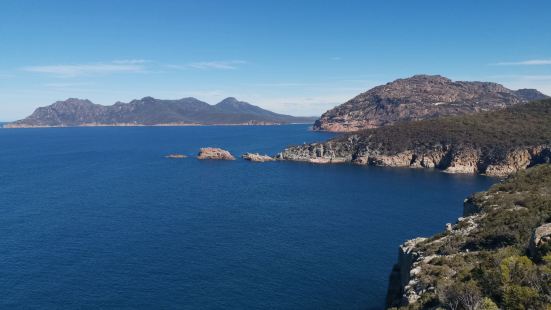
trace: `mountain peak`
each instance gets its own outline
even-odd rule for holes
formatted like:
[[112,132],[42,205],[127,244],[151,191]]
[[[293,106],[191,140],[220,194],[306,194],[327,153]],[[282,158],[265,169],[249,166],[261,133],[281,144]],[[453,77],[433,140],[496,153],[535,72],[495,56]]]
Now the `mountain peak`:
[[147,96],[140,99],[140,100],[145,102],[149,102],[157,100],[153,97],[151,96]]
[[68,98],[68,99],[61,101],[57,101],[51,106],[55,107],[74,106],[93,105],[93,104],[90,100],[86,99],[72,98]]
[[390,83],[401,82],[428,82],[447,83],[452,82],[452,80],[446,77],[439,75],[418,74],[407,78],[399,79],[396,80]]
[[71,97],[63,101],[58,101],[56,102],[73,103],[92,103],[91,101],[87,99],[83,99]]
[[481,111],[499,109],[528,101],[547,98],[537,90],[523,90],[513,91],[497,83],[473,81],[455,81],[439,75],[427,75],[421,74],[397,80],[375,87],[324,113],[314,126],[315,130],[344,131],[352,131],[389,125],[399,122],[473,113]]
[[519,89],[515,91],[514,90],[515,94],[524,99],[528,101],[539,100],[546,99],[550,97],[546,95],[535,89],[531,89],[525,88],[523,89]]
[[234,97],[227,97],[218,103],[217,105],[234,105],[242,103],[245,103],[240,101]]

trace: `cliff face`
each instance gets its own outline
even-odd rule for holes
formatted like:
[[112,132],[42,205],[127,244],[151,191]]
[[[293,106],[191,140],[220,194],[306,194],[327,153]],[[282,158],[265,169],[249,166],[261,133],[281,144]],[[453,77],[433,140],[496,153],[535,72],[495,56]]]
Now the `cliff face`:
[[157,125],[241,124],[254,125],[293,123],[312,123],[315,118],[303,117],[296,117],[275,113],[233,98],[227,98],[215,105],[210,105],[194,98],[185,98],[177,100],[163,100],[150,97],[143,98],[126,103],[118,102],[110,106],[95,105],[91,101],[72,98],[64,101],[59,101],[49,106],[37,108],[28,118],[4,125],[8,128],[37,127],[93,126],[109,125],[114,126]]
[[492,176],[504,176],[537,164],[551,162],[551,145],[542,145],[512,149],[501,156],[497,156],[488,150],[466,146],[444,145],[437,145],[429,149],[410,149],[393,154],[359,144],[357,135],[352,135],[345,141],[331,141],[324,143],[317,143],[301,146],[289,147],[279,154],[277,158],[283,160],[300,161],[314,163],[350,163],[361,165],[392,167],[425,168],[435,168],[451,173],[477,173]]
[[440,307],[455,309],[495,309],[482,307],[483,303],[490,304],[496,303],[503,309],[544,309],[551,304],[551,226],[551,165],[541,165],[518,174],[484,192],[476,194],[465,201],[463,217],[459,218],[455,225],[447,224],[446,231],[430,238],[417,238],[406,242],[399,247],[398,261],[391,272],[386,306],[408,309],[434,309]]
[[439,76],[418,75],[410,78],[400,79],[384,85],[376,87],[359,95],[347,102],[324,113],[314,125],[314,130],[324,130],[338,132],[349,132],[369,128],[375,128],[393,124],[399,121],[419,120],[454,115],[460,115],[503,108],[530,101],[548,98],[547,96],[533,89],[524,89],[516,91],[510,90],[496,83],[455,81]]

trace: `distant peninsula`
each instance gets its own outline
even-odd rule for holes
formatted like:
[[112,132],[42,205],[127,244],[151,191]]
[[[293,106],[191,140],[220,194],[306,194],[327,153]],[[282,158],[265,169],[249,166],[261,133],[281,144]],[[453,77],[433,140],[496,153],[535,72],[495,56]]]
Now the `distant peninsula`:
[[151,97],[144,98],[126,103],[118,102],[110,106],[95,104],[89,100],[72,98],[62,101],[58,101],[48,106],[38,108],[27,118],[10,123],[4,124],[4,128],[64,127],[97,126],[183,126],[206,125],[267,125],[301,123],[313,123],[317,117],[298,117],[275,113],[245,102],[229,97],[214,105],[209,104],[192,97],[175,100],[164,100]]

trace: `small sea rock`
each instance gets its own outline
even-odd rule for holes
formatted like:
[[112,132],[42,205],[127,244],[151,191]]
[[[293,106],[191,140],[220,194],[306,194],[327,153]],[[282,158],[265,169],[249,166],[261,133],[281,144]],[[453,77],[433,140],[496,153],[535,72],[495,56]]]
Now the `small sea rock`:
[[187,156],[183,154],[169,154],[165,156],[165,158],[176,159],[180,159],[187,158]]
[[201,148],[197,157],[198,159],[205,160],[235,160],[235,158],[229,151],[218,148],[206,147],[208,148]]

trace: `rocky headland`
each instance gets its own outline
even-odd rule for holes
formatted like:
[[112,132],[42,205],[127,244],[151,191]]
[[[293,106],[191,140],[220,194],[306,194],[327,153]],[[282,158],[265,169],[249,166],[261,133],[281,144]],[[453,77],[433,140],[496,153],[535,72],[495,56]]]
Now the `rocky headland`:
[[511,90],[499,84],[487,82],[454,81],[438,75],[417,75],[409,78],[399,79],[381,86],[377,86],[326,112],[314,124],[314,130],[321,130],[337,132],[348,132],[391,125],[401,121],[411,121],[436,118],[446,116],[460,115],[493,110],[509,107],[521,103],[550,98],[534,89]]
[[235,160],[235,158],[229,151],[218,148],[208,147],[206,148],[201,148],[197,156],[198,159],[203,160]]
[[543,100],[495,111],[490,111],[469,115],[400,123],[394,125],[347,134],[330,140],[326,142],[307,144],[289,147],[277,155],[277,159],[315,163],[351,163],[361,165],[420,168],[433,168],[452,173],[478,173],[493,176],[505,176],[534,165],[551,162],[551,100]]
[[544,164],[519,172],[501,183],[495,185],[485,192],[477,193],[465,200],[463,216],[454,224],[447,224],[444,232],[429,238],[416,238],[408,241],[399,247],[398,258],[390,276],[387,300],[387,306],[403,309],[549,309],[551,300],[551,165]]

